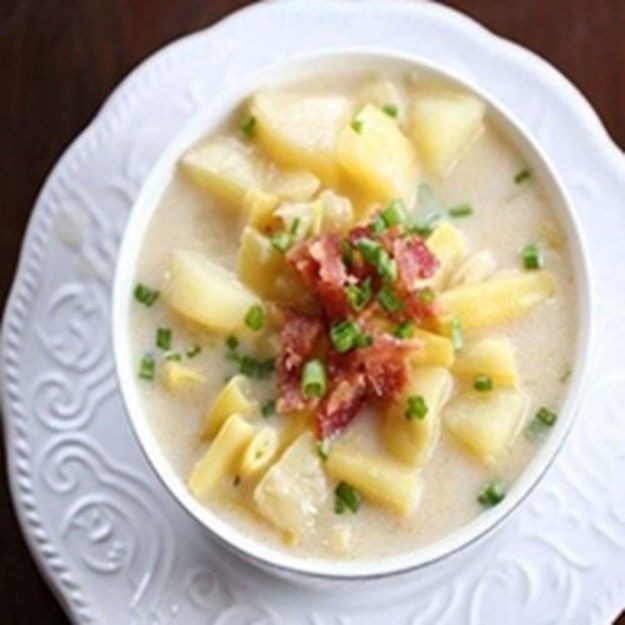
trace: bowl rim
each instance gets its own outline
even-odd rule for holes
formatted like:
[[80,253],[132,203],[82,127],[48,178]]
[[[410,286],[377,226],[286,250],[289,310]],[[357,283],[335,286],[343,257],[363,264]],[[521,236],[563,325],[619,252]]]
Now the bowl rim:
[[[578,219],[567,191],[555,167],[520,119],[484,88],[445,66],[418,55],[377,46],[323,47],[321,49],[262,67],[221,92],[219,96],[197,110],[167,143],[145,179],[133,204],[124,232],[115,268],[112,302],[112,329],[115,370],[124,405],[134,436],[153,470],[175,501],[218,541],[232,551],[266,569],[305,577],[332,580],[360,580],[384,578],[417,570],[454,555],[487,536],[511,516],[542,480],[563,446],[577,415],[589,365],[594,312],[589,257]],[[223,520],[189,493],[184,482],[169,465],[142,411],[127,338],[134,277],[134,261],[139,253],[145,230],[171,177],[178,159],[183,152],[213,129],[256,88],[269,76],[282,76],[300,66],[346,59],[351,57],[379,64],[403,65],[435,75],[483,98],[514,146],[538,165],[541,179],[550,187],[550,195],[558,199],[553,203],[567,231],[570,257],[576,276],[577,338],[573,369],[561,406],[557,425],[515,481],[502,503],[448,534],[402,555],[342,562],[333,560],[292,555],[249,538]],[[279,78],[276,82],[288,83],[289,79]]]

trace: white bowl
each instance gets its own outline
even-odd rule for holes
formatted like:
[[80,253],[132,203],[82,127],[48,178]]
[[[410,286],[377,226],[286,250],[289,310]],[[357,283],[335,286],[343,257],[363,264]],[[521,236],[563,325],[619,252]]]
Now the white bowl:
[[[113,342],[119,384],[134,431],[153,469],[176,500],[214,537],[240,555],[272,572],[286,574],[299,580],[324,579],[355,580],[377,578],[414,570],[447,557],[488,534],[517,508],[542,478],[557,455],[574,420],[586,372],[591,334],[591,293],[587,256],[577,221],[566,192],[544,154],[518,121],[487,93],[441,67],[420,58],[377,49],[354,50],[348,49],[294,59],[272,66],[213,98],[210,103],[195,114],[164,150],[141,189],[127,224],[117,264],[113,295]],[[189,147],[224,121],[246,96],[261,86],[284,83],[325,72],[347,71],[355,67],[359,70],[414,70],[440,77],[475,93],[488,102],[490,118],[520,151],[550,196],[567,233],[577,285],[578,336],[572,376],[557,424],[546,441],[498,506],[483,513],[463,527],[436,541],[408,553],[380,559],[338,562],[290,555],[255,540],[226,523],[189,493],[186,484],[172,469],[152,431],[136,383],[136,364],[131,354],[128,320],[134,282],[134,270],[145,232],[161,195],[173,176],[178,158]]]

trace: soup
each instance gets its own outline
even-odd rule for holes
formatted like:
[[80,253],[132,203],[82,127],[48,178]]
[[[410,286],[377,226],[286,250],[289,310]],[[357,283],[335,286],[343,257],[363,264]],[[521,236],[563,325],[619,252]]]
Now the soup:
[[149,421],[166,459],[198,500],[232,525],[261,542],[306,558],[369,559],[405,553],[446,535],[501,501],[556,422],[575,348],[575,284],[565,234],[551,196],[479,98],[452,85],[424,77],[341,73],[255,93],[220,127],[184,154],[154,213],[139,254],[130,322],[138,385]]

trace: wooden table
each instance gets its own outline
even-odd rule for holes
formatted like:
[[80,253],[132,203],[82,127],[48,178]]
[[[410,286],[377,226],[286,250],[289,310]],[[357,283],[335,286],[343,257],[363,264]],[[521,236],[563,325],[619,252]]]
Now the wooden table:
[[[91,119],[111,90],[138,62],[172,39],[209,25],[235,9],[251,2],[238,0],[0,0],[0,64],[4,81],[0,103],[0,185],[4,218],[0,234],[0,295],[4,301],[10,285],[24,229],[37,193],[47,173],[62,151]],[[549,59],[578,85],[598,110],[615,141],[625,148],[625,0],[450,0],[446,3],[464,11],[498,32],[525,45]],[[33,565],[13,514],[5,478],[0,481],[0,589],[1,621],[12,625],[59,624],[68,622]],[[625,614],[617,623],[625,625]]]

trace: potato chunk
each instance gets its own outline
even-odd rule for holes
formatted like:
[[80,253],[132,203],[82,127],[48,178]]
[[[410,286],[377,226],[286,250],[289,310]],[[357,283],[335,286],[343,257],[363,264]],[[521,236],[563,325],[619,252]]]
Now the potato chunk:
[[240,462],[240,473],[243,478],[258,478],[276,457],[279,449],[279,438],[276,429],[271,427],[264,427],[259,429],[245,449]]
[[416,95],[410,107],[409,118],[410,133],[429,170],[443,177],[451,170],[463,151],[479,133],[482,129],[486,106],[484,102],[471,94],[450,90],[425,90]]
[[[383,438],[388,451],[400,461],[412,467],[423,467],[432,455],[440,433],[440,411],[452,388],[452,378],[448,370],[442,367],[430,366],[423,366],[413,368],[411,380],[406,389],[390,406],[386,414],[383,429]],[[422,396],[428,411],[423,418],[405,418],[408,398]]]
[[277,463],[272,466],[254,490],[254,499],[262,514],[279,529],[297,537],[311,531],[315,525],[318,514],[328,495],[328,486],[321,459],[316,450],[312,434],[308,431],[294,441]]
[[448,338],[419,328],[415,328],[414,333],[414,338],[421,340],[421,346],[415,349],[410,352],[410,359],[413,365],[439,365],[445,367],[450,367],[454,360],[454,349],[452,343]]
[[466,254],[466,242],[463,233],[457,228],[446,221],[436,227],[434,231],[427,240],[427,246],[437,258],[439,261],[439,266],[434,275],[429,282],[432,287],[437,289],[444,288],[450,277],[450,275]]
[[194,388],[203,383],[205,380],[204,376],[193,369],[173,360],[168,360],[163,364],[162,371],[163,382],[167,390],[176,393],[181,393]]
[[284,199],[294,201],[305,201],[311,199],[320,188],[320,180],[312,173],[305,171],[293,171],[288,170],[276,172],[269,184],[271,192]]
[[486,279],[492,275],[496,268],[496,262],[491,252],[487,250],[472,253],[454,272],[449,281],[448,286],[458,286],[464,284],[470,284],[480,282]]
[[208,330],[218,333],[225,334],[245,327],[244,318],[250,307],[258,302],[257,298],[237,280],[236,276],[198,252],[186,250],[176,250],[172,255],[167,278],[163,286],[163,297],[175,312]]
[[505,322],[522,315],[538,304],[552,296],[555,291],[555,280],[553,275],[547,271],[533,271],[496,277],[479,283],[460,286],[444,292],[438,297],[443,314],[443,326],[446,320],[454,318],[460,321],[462,328],[467,329]]
[[191,149],[183,157],[181,161],[182,169],[197,186],[213,194],[218,198],[234,204],[242,205],[247,190],[263,186],[264,164],[254,152],[252,147],[232,138],[218,137]]
[[246,378],[242,375],[235,375],[228,381],[216,397],[206,413],[203,424],[201,435],[203,439],[208,439],[214,437],[220,429],[227,418],[234,414],[238,414],[244,416],[254,414],[257,410],[257,403],[251,400],[248,395],[249,390]]
[[518,376],[516,366],[514,346],[510,340],[504,336],[486,338],[471,344],[467,344],[457,355],[451,371],[460,378],[471,379],[477,375],[486,375],[490,377],[495,385],[501,387],[516,387],[518,383]]
[[[416,182],[420,176],[420,169],[415,151],[411,143],[402,132],[394,120],[374,105],[368,104],[358,113],[353,121],[345,126],[339,136],[337,147],[337,155],[341,165],[353,180],[374,199],[380,201],[388,201],[394,198],[401,198],[408,203],[416,188]],[[356,129],[354,123],[359,124]]]
[[494,389],[486,394],[481,394],[471,391],[458,396],[447,405],[443,412],[443,423],[452,436],[484,464],[491,465],[498,461],[513,443],[524,422],[527,406],[526,397],[518,391],[509,389]]
[[248,218],[248,224],[260,230],[269,229],[275,220],[274,211],[278,206],[280,202],[280,198],[273,194],[269,193],[257,188],[252,188],[246,192],[243,203],[244,210]]
[[256,135],[259,143],[270,157],[283,166],[307,170],[318,176],[325,184],[332,185],[337,183],[339,171],[336,159],[336,143],[338,132],[349,116],[349,99],[338,96],[306,96],[270,91],[260,91],[252,97],[250,105],[251,114],[256,118]]

